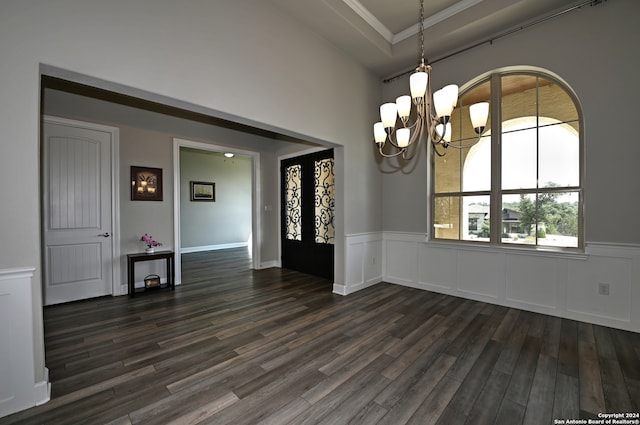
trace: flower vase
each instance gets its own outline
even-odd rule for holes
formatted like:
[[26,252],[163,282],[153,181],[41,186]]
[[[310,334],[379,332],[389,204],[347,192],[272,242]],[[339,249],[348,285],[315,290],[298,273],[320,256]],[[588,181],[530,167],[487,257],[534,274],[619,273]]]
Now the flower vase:
[[146,253],[150,254],[154,253],[155,249],[155,247],[147,247],[145,250]]

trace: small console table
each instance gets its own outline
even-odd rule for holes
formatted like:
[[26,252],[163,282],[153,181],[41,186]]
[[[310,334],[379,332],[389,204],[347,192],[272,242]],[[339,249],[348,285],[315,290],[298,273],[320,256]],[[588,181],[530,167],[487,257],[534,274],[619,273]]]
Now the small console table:
[[[154,289],[162,287],[165,288],[175,289],[175,284],[174,251],[158,251],[153,253],[137,253],[127,254],[127,260],[128,282],[129,294],[132,298],[136,294],[135,281],[135,263],[143,261],[148,261],[165,259],[166,263],[166,267],[167,283],[164,285],[160,285]],[[143,288],[137,288],[138,292],[143,292],[150,289],[143,286]]]

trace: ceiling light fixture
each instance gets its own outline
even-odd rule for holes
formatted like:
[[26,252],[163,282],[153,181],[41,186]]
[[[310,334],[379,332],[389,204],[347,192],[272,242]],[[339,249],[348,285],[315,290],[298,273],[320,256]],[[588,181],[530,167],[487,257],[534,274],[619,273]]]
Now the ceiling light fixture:
[[226,152],[225,154],[224,152],[224,156],[227,158],[231,158],[234,157],[234,154],[230,152]]
[[[409,154],[410,146],[421,139],[427,129],[427,139],[431,142],[434,152],[439,156],[444,156],[448,147],[463,148],[471,145],[460,146],[451,144],[451,126],[450,121],[452,113],[458,102],[458,86],[453,83],[431,94],[431,81],[430,77],[431,67],[425,59],[424,50],[424,0],[420,0],[420,9],[418,43],[418,50],[420,61],[418,66],[410,77],[410,88],[411,94],[398,97],[395,103],[386,103],[380,106],[381,121],[374,124],[374,138],[381,156],[386,157],[393,157],[400,156],[408,161],[413,155],[415,149]],[[470,106],[469,111],[474,129],[477,134],[481,135],[485,128],[489,110],[489,102],[482,102]],[[415,107],[415,122],[410,122],[412,102]],[[387,140],[392,147],[390,152],[383,152]],[[399,117],[401,126],[396,126]]]

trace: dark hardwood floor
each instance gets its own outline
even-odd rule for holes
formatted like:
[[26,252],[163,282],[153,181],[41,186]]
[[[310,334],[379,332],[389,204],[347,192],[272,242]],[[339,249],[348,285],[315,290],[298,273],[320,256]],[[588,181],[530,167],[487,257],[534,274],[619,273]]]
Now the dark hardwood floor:
[[332,294],[330,281],[281,269],[250,271],[245,249],[183,255],[183,284],[174,290],[129,297],[103,298],[49,307],[44,310],[46,358],[52,384],[51,402],[1,419],[0,424],[405,424],[553,424],[555,419],[593,418],[599,413],[639,412],[640,408],[640,334],[607,328],[383,283],[346,297]]

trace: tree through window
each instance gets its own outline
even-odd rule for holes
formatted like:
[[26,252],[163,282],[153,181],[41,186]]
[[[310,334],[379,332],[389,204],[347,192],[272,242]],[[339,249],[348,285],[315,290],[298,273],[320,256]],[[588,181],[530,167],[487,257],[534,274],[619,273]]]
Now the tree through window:
[[[581,117],[574,97],[566,86],[551,76],[538,72],[508,73],[492,74],[463,91],[458,105],[452,117],[452,142],[444,157],[433,156],[432,220],[433,238],[507,245],[527,245],[566,248],[579,248],[583,247],[582,232],[582,201],[581,170],[582,166]],[[490,122],[478,142],[466,112],[467,106],[480,101],[488,101],[492,104]]]

